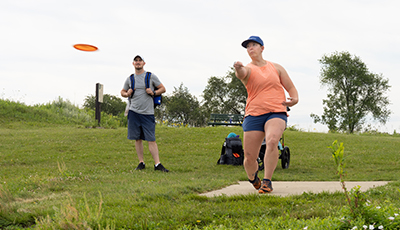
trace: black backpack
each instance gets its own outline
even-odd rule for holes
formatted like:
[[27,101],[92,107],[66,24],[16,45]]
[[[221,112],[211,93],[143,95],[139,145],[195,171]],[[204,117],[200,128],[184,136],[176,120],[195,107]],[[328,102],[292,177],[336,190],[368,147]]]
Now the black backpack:
[[[162,100],[162,96],[160,95],[156,96],[154,96],[153,99],[154,103],[154,107],[161,105]],[[151,72],[146,72],[145,81],[146,88],[150,88],[150,84]],[[133,73],[130,77],[131,83],[131,88],[133,89],[133,93],[131,94],[131,98],[132,97],[135,91],[134,92],[135,86],[134,88],[135,84],[134,74]]]
[[242,142],[240,138],[238,137],[232,137],[228,138],[227,136],[221,150],[221,155],[218,161],[217,160],[217,164],[238,165],[243,165],[244,155],[243,149],[242,146]]

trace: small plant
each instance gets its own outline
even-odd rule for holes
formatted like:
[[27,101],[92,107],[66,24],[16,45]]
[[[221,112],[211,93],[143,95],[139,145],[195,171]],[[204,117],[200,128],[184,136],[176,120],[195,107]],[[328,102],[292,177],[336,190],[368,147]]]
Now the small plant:
[[91,208],[88,203],[85,194],[84,197],[84,205],[76,205],[73,201],[71,197],[69,197],[69,200],[63,204],[58,208],[54,207],[55,212],[54,216],[47,215],[45,218],[36,219],[35,229],[41,229],[43,230],[52,229],[103,229],[108,230],[115,229],[115,222],[107,220],[106,227],[102,227],[102,207],[103,201],[101,193],[99,192],[100,201],[98,207]]
[[4,187],[0,185],[0,213],[3,212],[13,212],[13,207],[10,203],[15,200],[9,190]]
[[339,176],[341,185],[344,191],[348,205],[348,208],[344,208],[344,216],[341,220],[342,224],[343,224],[341,229],[357,229],[357,225],[365,229],[384,229],[384,225],[386,229],[397,229],[398,223],[394,221],[395,217],[387,217],[388,213],[392,213],[396,216],[397,214],[392,210],[396,210],[395,208],[391,207],[384,209],[380,207],[373,207],[367,199],[366,195],[360,191],[361,187],[357,186],[353,188],[348,193],[347,187],[346,189],[344,178],[346,174],[344,169],[345,165],[344,148],[343,143],[338,144],[336,139],[331,146],[327,146],[332,150],[332,156],[334,160],[337,167],[337,173]]
[[61,164],[57,161],[58,168],[61,175],[63,177],[67,178],[72,176],[72,174],[67,171],[67,168],[65,162],[62,162]]
[[357,202],[356,200],[356,205],[352,205],[351,200],[349,194],[345,185],[344,176],[345,178],[345,170],[344,172],[345,165],[344,148],[343,143],[338,144],[337,140],[335,140],[332,144],[332,145],[327,147],[332,150],[332,156],[335,161],[335,165],[337,166],[337,172],[336,172],[339,176],[341,185],[343,190],[344,190],[347,201],[350,207],[351,212],[354,213],[354,209],[352,207],[358,208],[357,207]]

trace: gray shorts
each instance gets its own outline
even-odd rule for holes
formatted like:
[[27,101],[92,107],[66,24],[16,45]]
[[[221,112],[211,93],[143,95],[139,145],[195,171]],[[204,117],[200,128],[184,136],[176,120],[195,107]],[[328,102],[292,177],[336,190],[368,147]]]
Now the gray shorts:
[[128,134],[127,138],[130,140],[137,140],[154,141],[156,140],[155,135],[155,119],[154,115],[144,115],[136,113],[130,110],[128,114]]

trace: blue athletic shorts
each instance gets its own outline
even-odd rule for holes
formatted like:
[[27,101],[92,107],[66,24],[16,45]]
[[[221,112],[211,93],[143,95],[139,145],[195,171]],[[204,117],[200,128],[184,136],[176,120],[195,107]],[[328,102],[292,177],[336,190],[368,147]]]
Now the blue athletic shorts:
[[130,140],[137,140],[154,141],[156,140],[155,135],[155,119],[154,115],[144,115],[136,113],[130,110],[129,109],[128,118],[128,134],[127,138]]
[[252,116],[250,115],[245,117],[242,127],[244,132],[251,131],[260,131],[264,132],[264,126],[267,121],[273,118],[279,118],[285,121],[286,124],[287,122],[287,116],[285,112],[280,112],[278,113],[268,113],[263,115],[257,116]]

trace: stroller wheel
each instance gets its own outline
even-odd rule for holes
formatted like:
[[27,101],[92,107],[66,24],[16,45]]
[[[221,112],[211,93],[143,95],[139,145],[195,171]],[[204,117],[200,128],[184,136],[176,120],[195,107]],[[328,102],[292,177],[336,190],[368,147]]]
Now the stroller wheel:
[[285,146],[283,150],[281,150],[281,156],[280,154],[281,164],[283,169],[287,169],[289,167],[290,161],[290,152],[289,147]]

